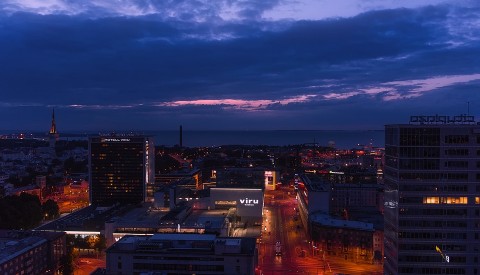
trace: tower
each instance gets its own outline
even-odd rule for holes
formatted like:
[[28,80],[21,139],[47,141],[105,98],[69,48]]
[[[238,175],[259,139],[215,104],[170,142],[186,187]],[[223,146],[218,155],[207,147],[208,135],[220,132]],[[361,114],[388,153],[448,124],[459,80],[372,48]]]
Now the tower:
[[55,120],[55,112],[53,108],[52,112],[52,116],[51,125],[49,132],[49,147],[51,148],[55,148],[55,143],[59,136],[57,130]]
[[133,204],[150,200],[153,196],[153,185],[155,180],[154,173],[154,158],[155,160],[153,138],[142,136],[113,136],[98,136],[89,138],[89,168],[90,190],[90,203],[100,205],[111,205],[116,203],[125,204]]
[[181,149],[183,146],[183,132],[182,125],[180,125],[179,134],[179,145]]
[[50,135],[54,135],[58,133],[57,132],[55,120],[55,111],[53,108],[52,112],[52,116],[51,125],[49,133]]
[[385,169],[384,174],[385,210],[385,257],[384,274],[480,274],[480,230],[480,126],[475,123],[473,116],[412,116],[409,124],[385,125]]

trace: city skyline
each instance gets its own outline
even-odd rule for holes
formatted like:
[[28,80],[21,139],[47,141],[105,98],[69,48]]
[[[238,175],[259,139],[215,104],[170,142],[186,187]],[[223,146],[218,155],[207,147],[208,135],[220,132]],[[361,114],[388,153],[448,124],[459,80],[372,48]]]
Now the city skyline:
[[480,82],[479,52],[480,48],[480,5],[473,0],[457,1],[450,0],[396,1],[298,1],[185,1],[168,3],[143,0],[101,1],[83,1],[77,4],[62,0],[39,1],[33,0],[11,0],[0,3],[0,36],[3,42],[0,46],[0,88],[0,122],[2,130],[48,130],[53,107],[59,131],[86,130],[174,130],[180,125],[192,130],[327,129],[383,129],[384,124],[407,123],[410,115],[451,115],[479,113],[480,95],[477,90]]

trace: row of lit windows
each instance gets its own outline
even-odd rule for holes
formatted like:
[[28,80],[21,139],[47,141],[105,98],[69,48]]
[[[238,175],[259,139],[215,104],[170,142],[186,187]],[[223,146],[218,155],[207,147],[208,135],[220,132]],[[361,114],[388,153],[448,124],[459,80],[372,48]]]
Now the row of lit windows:
[[[468,202],[468,198],[466,197],[424,197],[423,199],[423,203],[426,204],[467,204]],[[480,197],[476,197],[476,203],[479,198]]]

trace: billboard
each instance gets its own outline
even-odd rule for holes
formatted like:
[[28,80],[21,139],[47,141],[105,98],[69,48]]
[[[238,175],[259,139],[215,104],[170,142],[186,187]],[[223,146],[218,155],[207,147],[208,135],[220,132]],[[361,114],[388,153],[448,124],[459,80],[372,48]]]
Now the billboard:
[[215,208],[215,205],[218,205],[218,202],[224,202],[229,205],[236,206],[237,210],[237,215],[243,217],[262,217],[262,211],[264,202],[263,198],[264,194],[262,189],[233,188],[211,188],[210,192],[211,202],[211,207]]

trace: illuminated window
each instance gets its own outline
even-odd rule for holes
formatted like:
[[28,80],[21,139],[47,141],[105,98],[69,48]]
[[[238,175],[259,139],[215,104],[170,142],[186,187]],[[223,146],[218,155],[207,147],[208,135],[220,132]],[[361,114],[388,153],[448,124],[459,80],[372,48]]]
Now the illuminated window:
[[[468,198],[466,197],[424,197],[423,202],[425,204],[440,204],[438,203],[445,204],[467,204],[468,202]],[[476,199],[476,204],[480,203],[480,202],[477,202],[477,201],[478,196]]]
[[439,197],[424,197],[423,202],[425,204],[439,204]]
[[448,204],[467,204],[468,199],[466,198],[468,197],[443,197],[441,203]]
[[475,204],[480,204],[480,197],[475,197]]

